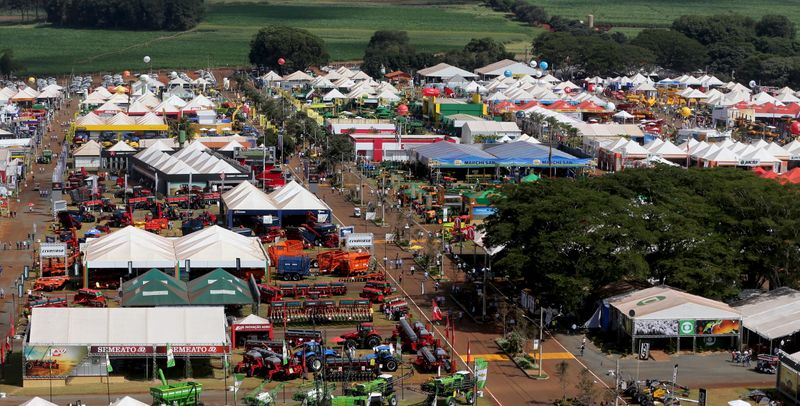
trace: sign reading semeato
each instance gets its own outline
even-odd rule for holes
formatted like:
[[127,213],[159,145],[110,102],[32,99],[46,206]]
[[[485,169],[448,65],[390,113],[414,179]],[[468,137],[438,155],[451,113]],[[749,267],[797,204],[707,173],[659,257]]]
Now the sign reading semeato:
[[40,257],[45,258],[54,258],[65,257],[67,254],[67,247],[66,243],[40,243]]
[[[123,345],[119,346],[90,346],[90,354],[105,354],[121,356],[128,355],[143,355],[166,354],[166,346],[126,346]],[[188,345],[186,346],[176,345],[171,347],[174,354],[191,355],[207,355],[224,354],[228,352],[226,346],[214,346]]]
[[353,233],[345,235],[345,244],[346,248],[371,248],[373,245],[373,233]]

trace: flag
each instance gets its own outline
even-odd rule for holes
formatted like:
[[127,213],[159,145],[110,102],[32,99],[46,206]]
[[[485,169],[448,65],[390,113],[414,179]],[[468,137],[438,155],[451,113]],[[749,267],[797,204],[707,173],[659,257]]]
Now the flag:
[[475,360],[475,374],[476,376],[478,389],[482,389],[485,387],[488,373],[488,362],[483,359],[479,358]]
[[288,351],[285,339],[283,342],[282,353],[282,364],[284,365],[288,364]]
[[173,351],[171,346],[168,342],[166,351],[167,361],[167,368],[174,367],[175,365],[175,360]]
[[442,313],[438,305],[435,300],[434,298],[432,301],[433,308],[432,313],[432,317],[433,321],[441,321],[442,319]]
[[226,376],[229,368],[229,363],[227,353],[223,358],[223,364]]
[[445,338],[448,339],[449,339],[450,335],[449,336],[450,328],[450,321],[449,314],[446,318],[445,331]]
[[467,353],[466,358],[466,363],[470,363],[471,361],[471,355],[470,346],[470,342],[468,341]]
[[106,365],[107,373],[109,373],[113,372],[113,368],[110,362],[110,359],[108,353],[105,354],[106,361]]

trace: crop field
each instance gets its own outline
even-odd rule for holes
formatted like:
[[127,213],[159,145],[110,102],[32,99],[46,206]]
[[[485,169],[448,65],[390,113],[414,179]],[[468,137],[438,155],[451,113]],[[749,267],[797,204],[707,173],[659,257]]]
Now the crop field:
[[[778,14],[787,16],[797,24],[800,24],[800,9],[797,1],[757,0],[593,0],[528,0],[533,4],[543,7],[549,15],[557,15],[584,20],[588,14],[593,14],[597,24],[611,24],[627,34],[638,31],[638,29],[648,27],[667,27],[679,16],[692,14],[707,15],[734,12],[757,19],[766,14]],[[635,27],[637,30],[628,30]]]
[[18,61],[32,73],[69,73],[130,70],[139,71],[146,69],[142,61],[144,55],[151,55],[153,68],[192,69],[205,67],[238,66],[246,65],[250,39],[259,28],[272,24],[282,24],[307,29],[323,38],[333,61],[357,60],[363,56],[363,51],[373,32],[380,29],[406,30],[417,50],[436,52],[463,47],[471,38],[492,37],[505,43],[510,51],[523,53],[540,30],[514,22],[473,2],[462,3],[438,0],[377,1],[368,4],[354,1],[312,0],[269,2],[247,1],[228,3],[210,0],[206,18],[196,29],[185,32],[119,31],[52,28],[45,25],[0,26],[0,48],[12,48]]

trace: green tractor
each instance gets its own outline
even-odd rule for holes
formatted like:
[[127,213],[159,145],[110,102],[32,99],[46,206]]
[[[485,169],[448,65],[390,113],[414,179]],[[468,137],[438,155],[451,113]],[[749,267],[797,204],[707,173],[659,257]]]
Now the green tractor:
[[467,404],[474,404],[476,400],[475,391],[476,379],[467,371],[459,371],[451,376],[431,379],[421,385],[421,390],[427,394],[427,403],[430,404],[436,399],[437,403],[443,400],[447,406],[454,406],[458,404],[457,398],[463,396]]
[[[397,406],[397,398],[395,392],[392,375],[382,374],[377,377],[377,379],[364,383],[354,384],[348,389],[344,393],[350,397],[369,400],[365,404],[369,406],[377,405],[380,406],[384,405]],[[354,403],[344,403],[349,405]]]
[[199,399],[202,389],[202,384],[195,382],[186,382],[169,385],[161,368],[158,372],[161,382],[161,386],[150,388],[150,393],[153,398],[152,405],[191,406],[202,406],[204,405]]

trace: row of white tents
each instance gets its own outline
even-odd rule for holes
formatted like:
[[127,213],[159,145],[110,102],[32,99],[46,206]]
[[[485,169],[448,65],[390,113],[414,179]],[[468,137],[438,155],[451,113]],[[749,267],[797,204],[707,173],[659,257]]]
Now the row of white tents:
[[51,84],[40,90],[34,89],[28,86],[23,86],[19,88],[7,87],[0,89],[0,105],[22,102],[45,101],[49,101],[62,99],[64,96],[62,87],[55,84]]

